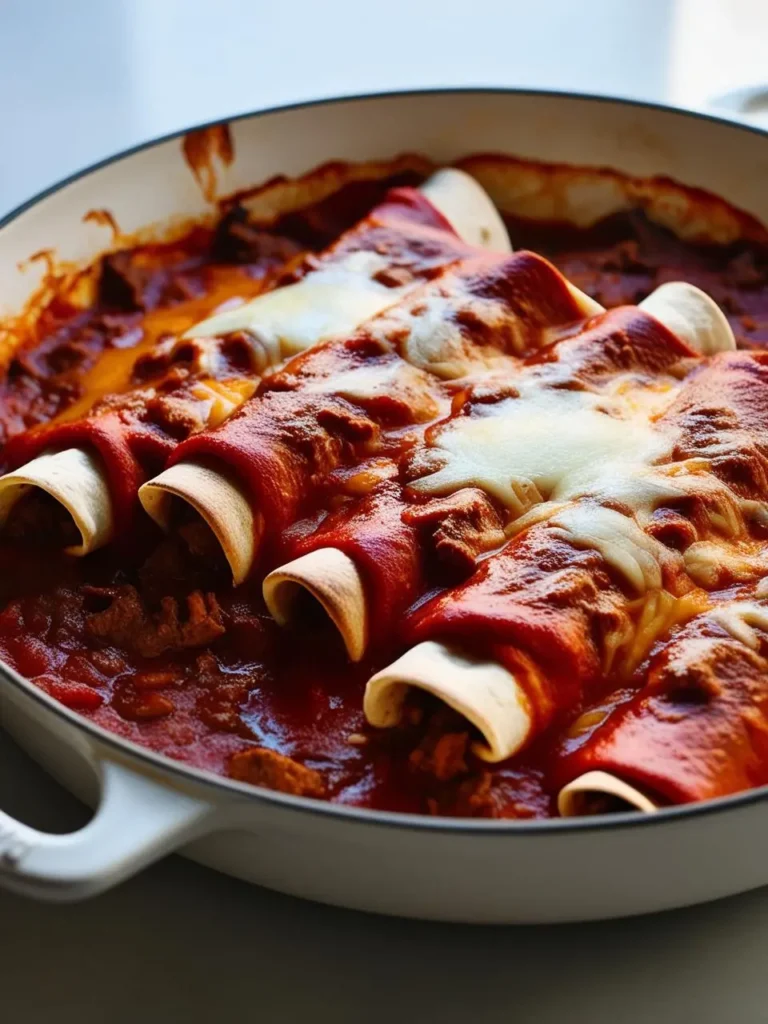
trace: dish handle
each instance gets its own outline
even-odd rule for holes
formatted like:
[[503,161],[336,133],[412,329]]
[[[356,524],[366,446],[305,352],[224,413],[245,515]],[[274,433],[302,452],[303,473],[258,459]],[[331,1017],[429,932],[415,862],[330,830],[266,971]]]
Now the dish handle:
[[69,834],[49,834],[28,826],[0,811],[0,885],[15,892],[51,901],[73,901],[96,894],[114,885],[187,841],[212,830],[214,817],[219,814],[211,804],[150,779],[116,762],[106,761],[101,764],[101,798],[99,806],[90,822],[80,830]]

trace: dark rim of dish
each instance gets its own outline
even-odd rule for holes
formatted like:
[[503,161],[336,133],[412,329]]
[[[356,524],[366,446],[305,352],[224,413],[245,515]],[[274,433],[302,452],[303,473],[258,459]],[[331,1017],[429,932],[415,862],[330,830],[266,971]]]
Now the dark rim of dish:
[[[743,807],[768,799],[768,786],[725,797],[685,805],[663,808],[651,815],[630,812],[590,817],[558,818],[525,821],[446,818],[352,807],[282,793],[231,780],[181,763],[116,735],[80,716],[37,688],[0,661],[0,678],[67,723],[89,734],[105,746],[127,753],[150,766],[187,778],[205,786],[250,800],[347,820],[351,823],[397,827],[403,829],[491,836],[532,835],[554,832],[588,832],[611,829],[648,828]],[[512,87],[470,86],[412,89],[342,95],[259,109],[188,126],[142,142],[83,168],[34,195],[0,218],[0,231],[27,211],[80,179],[129,157],[201,129],[299,110],[354,102],[442,95],[509,95],[611,104],[644,109],[701,121],[767,138],[768,129],[708,113],[655,102],[588,93]]]

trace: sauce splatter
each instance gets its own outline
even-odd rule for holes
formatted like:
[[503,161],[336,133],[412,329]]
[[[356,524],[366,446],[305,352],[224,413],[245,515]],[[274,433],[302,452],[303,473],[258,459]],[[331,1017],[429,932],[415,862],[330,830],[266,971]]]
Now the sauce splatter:
[[182,148],[185,159],[201,189],[207,202],[214,203],[217,197],[218,187],[218,177],[222,170],[230,166],[234,158],[234,147],[230,129],[228,123],[220,123],[187,134],[182,141]]

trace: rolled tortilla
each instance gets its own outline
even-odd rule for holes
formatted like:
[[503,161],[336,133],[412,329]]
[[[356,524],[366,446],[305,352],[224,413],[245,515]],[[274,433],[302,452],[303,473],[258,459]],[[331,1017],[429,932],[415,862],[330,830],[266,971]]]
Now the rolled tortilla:
[[353,661],[360,661],[365,651],[368,633],[367,605],[361,577],[352,559],[340,550],[333,548],[320,548],[288,563],[268,575],[263,584],[264,599],[270,613],[279,625],[285,626],[294,618],[296,604],[302,595],[310,595],[321,605],[343,639],[349,658]]
[[61,452],[43,454],[19,469],[0,477],[0,526],[5,523],[17,502],[35,488],[47,493],[62,505],[72,518],[81,536],[81,542],[64,549],[70,554],[83,555],[105,544],[111,539],[113,530],[111,501],[104,471],[98,457],[80,449],[69,449]]
[[155,478],[152,486],[142,497],[144,508],[155,521],[166,530],[171,528],[174,511],[174,499],[179,499],[189,505],[209,527],[219,543],[231,569],[235,584],[243,583],[254,559],[258,539],[263,525],[252,510],[248,500],[239,487],[219,471],[197,462],[190,461],[179,464]]
[[449,167],[436,171],[419,189],[451,225],[459,237],[469,244],[499,252],[511,252],[512,248],[506,228],[497,209],[486,192],[478,182],[464,171]]
[[569,281],[566,282],[569,291],[581,308],[584,317],[589,318],[600,314],[606,312],[605,308],[593,298],[574,285]]
[[[375,276],[387,266],[386,259],[377,252],[360,250],[320,265],[299,282],[270,291],[239,307],[213,316],[187,331],[185,337],[219,336],[237,331],[247,331],[264,368],[307,349],[333,336],[350,333],[362,323],[380,313],[410,289],[412,284],[395,289],[379,282]],[[493,203],[479,184],[465,172],[452,168],[444,168],[433,175],[419,189],[466,243],[495,251],[511,252],[512,248],[505,226]]]
[[696,351],[705,356],[710,356],[723,351],[736,350],[736,343],[730,324],[720,308],[709,295],[697,287],[685,282],[670,282],[660,286],[639,304],[639,308],[652,315]]
[[613,775],[603,771],[590,771],[573,780],[560,790],[557,801],[558,811],[562,817],[580,817],[605,811],[596,809],[596,802],[610,799],[615,805],[616,812],[637,810],[643,813],[652,813],[658,810],[659,805],[643,792]]
[[526,694],[513,674],[497,663],[476,658],[438,642],[427,641],[417,645],[392,664],[372,677],[367,684],[364,699],[364,712],[369,723],[377,727],[392,727],[400,722],[404,703],[409,690],[413,688],[430,693],[465,717],[481,733],[482,739],[472,744],[473,753],[489,762],[502,761],[520,749],[529,734],[531,723],[531,714]]
[[185,339],[219,337],[241,331],[249,336],[254,367],[259,374],[288,358],[338,334],[349,334],[360,324],[381,312],[395,301],[408,288],[391,288],[377,281],[375,275],[387,267],[386,259],[374,252],[356,251],[327,266],[322,265],[298,282],[267,291],[245,304],[215,315],[193,326],[183,335]]
[[[374,278],[385,262],[377,252],[356,251],[313,272],[296,284],[270,291],[241,306],[206,319],[186,332],[184,338],[213,337],[245,329],[252,337],[256,373],[335,334],[349,332],[396,301],[405,290],[383,286]],[[114,517],[107,480],[96,459],[84,449],[75,448],[37,458],[1,479],[0,526],[16,500],[32,486],[50,493],[71,515],[82,535],[82,543],[68,549],[72,554],[85,555],[110,541],[114,531]],[[192,463],[156,480],[157,494],[147,491],[142,501],[146,509],[161,525],[170,521],[170,496],[189,501],[219,537],[237,583],[244,579],[243,561],[248,557],[248,539],[230,543],[232,527],[251,539],[259,528],[252,515],[244,517],[242,493],[225,477]],[[420,189],[465,242],[502,251],[512,251],[506,229],[493,203],[478,183],[463,171],[447,167],[431,177]]]
[[[322,559],[307,555],[273,571],[264,582],[264,594],[268,609],[281,625],[289,623],[300,606],[296,600],[296,589],[302,587],[319,599],[331,621],[340,630],[349,652],[350,648],[345,630],[340,624],[365,623],[369,616],[361,575],[352,559],[333,548],[325,548]],[[674,282],[660,286],[639,306],[675,333],[691,347],[705,355],[735,348],[735,341],[729,323],[716,303],[700,289],[683,282]],[[288,569],[291,574],[292,599],[281,606],[279,616],[273,607],[275,591],[279,596],[281,579]],[[570,284],[570,289],[582,306],[587,316],[603,312],[603,307]],[[325,564],[334,565],[334,578],[324,579]],[[360,630],[357,626],[354,649],[359,651],[358,640]],[[355,609],[353,601],[359,602]]]
[[[476,725],[486,742],[477,752],[489,760],[499,760],[516,754],[536,726],[525,693],[545,692],[545,687],[530,687],[537,677],[523,678],[524,686],[498,662],[468,658],[461,650],[428,641],[419,644],[369,681],[363,705],[370,724],[387,727],[398,723],[409,686],[428,691]],[[632,521],[607,508],[576,505],[573,511],[580,513],[572,523],[569,519],[570,543],[581,546],[581,535],[615,568],[620,568],[634,588],[659,589],[663,584],[655,558],[645,558],[644,543],[649,540]],[[695,344],[713,352],[715,344],[727,344],[728,337],[717,324],[721,314],[715,305],[693,296],[687,286],[666,290],[664,301],[653,304],[658,318],[665,317],[665,325],[690,346]],[[590,813],[597,799],[609,799],[620,806],[649,813],[658,808],[654,799],[635,786],[606,772],[590,772],[567,785],[558,796],[562,815]],[[449,617],[441,625],[446,630],[457,621]],[[697,312],[684,320],[694,301]],[[556,531],[562,526],[555,517],[550,522]],[[611,516],[626,527],[619,531]],[[463,660],[462,670],[455,671],[454,664]],[[614,536],[623,540],[620,544],[609,543]],[[450,604],[450,591],[443,599]],[[689,327],[684,334],[679,324]]]

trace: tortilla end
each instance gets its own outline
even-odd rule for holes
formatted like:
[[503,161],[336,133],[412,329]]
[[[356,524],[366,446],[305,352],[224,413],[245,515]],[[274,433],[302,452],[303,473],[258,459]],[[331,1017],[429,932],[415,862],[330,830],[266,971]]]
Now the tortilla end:
[[69,554],[81,557],[107,544],[114,535],[114,520],[112,502],[105,474],[98,456],[84,449],[74,448],[55,452],[46,452],[18,469],[0,477],[0,526],[6,521],[16,503],[32,489],[38,489],[48,494],[62,506],[71,517],[81,537],[81,543],[67,546],[63,550]]
[[242,584],[250,573],[256,554],[256,534],[259,524],[248,499],[241,489],[220,472],[202,463],[190,461],[176,463],[140,488],[139,498],[145,511],[167,533],[172,527],[172,507],[174,498],[184,502],[207,524],[215,536],[230,567],[235,587]]
[[263,594],[268,610],[280,625],[288,625],[295,618],[297,601],[302,593],[307,593],[319,603],[341,635],[350,659],[354,662],[361,661],[366,649],[368,630],[367,602],[362,578],[353,560],[340,550],[328,547],[315,550],[274,570],[263,581]]
[[567,288],[573,299],[578,303],[582,315],[587,318],[606,312],[606,309],[598,302],[569,281],[566,281]]
[[435,172],[419,187],[422,193],[451,225],[459,236],[467,243],[496,252],[512,252],[512,247],[506,227],[499,212],[487,193],[475,178],[464,171],[451,167],[445,167]]
[[658,810],[659,805],[640,789],[631,785],[613,774],[599,770],[593,770],[585,773],[563,787],[558,794],[557,803],[558,812],[563,817],[581,817],[596,813],[602,813],[590,809],[590,801],[602,797],[608,797],[619,802],[617,810],[638,811],[645,813],[652,813]]
[[654,317],[689,346],[704,356],[711,356],[719,352],[737,350],[736,342],[730,323],[719,305],[703,290],[687,282],[675,281],[662,284],[640,303],[638,307]]
[[487,762],[494,763],[507,759],[521,748],[528,737],[532,723],[526,696],[515,676],[500,664],[479,659],[435,641],[426,641],[417,645],[369,680],[364,697],[364,713],[370,725],[385,728],[397,725],[401,718],[403,704],[410,689],[419,689],[431,694],[456,711],[478,730],[483,739],[472,745],[473,752]]

